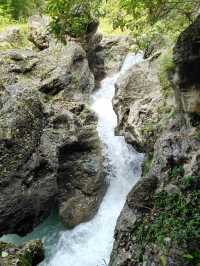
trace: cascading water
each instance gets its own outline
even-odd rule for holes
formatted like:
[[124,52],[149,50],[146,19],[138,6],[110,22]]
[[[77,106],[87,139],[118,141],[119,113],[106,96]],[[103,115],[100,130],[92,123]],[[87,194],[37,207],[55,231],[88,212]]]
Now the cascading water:
[[[114,229],[116,224],[117,219],[122,209],[129,191],[137,181],[140,175],[140,167],[143,155],[138,153],[130,146],[126,144],[124,138],[114,135],[114,129],[117,124],[117,119],[112,107],[112,99],[114,95],[114,85],[119,75],[131,66],[141,60],[141,55],[137,55],[129,54],[126,59],[120,72],[110,77],[105,78],[101,83],[101,87],[92,97],[92,108],[97,114],[99,118],[98,131],[103,144],[103,151],[105,159],[105,167],[109,169],[107,176],[109,187],[98,212],[95,217],[91,221],[82,224],[71,230],[66,230],[60,225],[58,221],[53,219],[55,217],[50,217],[47,221],[34,230],[35,231],[21,241],[36,238],[42,238],[46,249],[46,259],[40,266],[104,266],[108,264],[113,242]],[[19,238],[15,236],[15,241],[7,236],[5,241],[19,242]]]

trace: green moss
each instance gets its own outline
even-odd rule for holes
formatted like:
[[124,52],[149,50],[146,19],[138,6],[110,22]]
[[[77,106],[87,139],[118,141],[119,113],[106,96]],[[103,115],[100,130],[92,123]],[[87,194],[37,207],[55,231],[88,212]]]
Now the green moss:
[[159,60],[159,65],[160,63],[159,70],[159,75],[160,83],[162,90],[163,96],[166,98],[173,94],[173,91],[170,80],[169,79],[170,74],[174,72],[175,66],[173,62],[172,53],[172,49],[168,49],[162,54]]
[[199,130],[196,134],[195,139],[200,142],[200,132]]
[[145,157],[145,159],[142,166],[142,176],[146,176],[148,173],[151,167],[153,159],[153,153],[148,153]]
[[3,253],[1,252],[5,250],[5,249],[13,247],[13,245],[8,243],[2,242],[0,242],[0,253]]

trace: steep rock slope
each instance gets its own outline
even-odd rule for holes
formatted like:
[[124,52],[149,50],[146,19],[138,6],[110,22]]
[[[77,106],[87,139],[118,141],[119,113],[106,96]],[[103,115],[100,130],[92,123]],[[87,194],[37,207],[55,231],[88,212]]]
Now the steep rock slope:
[[95,47],[93,46],[94,49],[89,54],[89,60],[91,67],[92,68],[97,82],[101,80],[106,74],[109,75],[118,71],[119,71],[123,61],[129,51],[130,46],[134,43],[132,39],[128,37],[124,36],[113,36],[105,37],[105,35],[101,41],[102,42],[96,42],[96,46]]
[[105,183],[102,168],[101,148],[96,130],[97,119],[87,105],[90,95],[94,88],[94,78],[89,68],[86,54],[79,44],[74,42],[68,42],[67,46],[57,44],[40,52],[34,52],[30,50],[12,50],[0,53],[0,73],[1,77],[0,92],[0,147],[0,234],[15,233],[23,235],[29,232],[46,217],[54,206],[58,206],[61,219],[67,227],[72,227],[91,218],[95,213],[105,192]]
[[116,84],[115,96],[113,100],[113,104],[118,120],[118,125],[115,132],[119,135],[124,135],[127,142],[131,144],[141,151],[152,151],[155,141],[161,130],[162,126],[167,118],[167,114],[169,115],[173,108],[173,100],[169,96],[167,99],[163,98],[162,92],[158,75],[158,60],[154,59],[150,59],[135,65],[119,78]]
[[[199,231],[200,199],[200,140],[199,136],[200,128],[200,121],[198,107],[199,99],[197,95],[199,88],[198,78],[193,79],[191,84],[191,75],[196,74],[192,71],[191,63],[198,73],[199,59],[199,17],[197,21],[182,33],[174,49],[174,56],[175,70],[172,80],[176,98],[176,110],[172,117],[168,118],[158,133],[153,126],[152,135],[146,136],[143,130],[144,124],[150,120],[160,127],[159,116],[166,118],[166,112],[156,111],[163,100],[159,95],[159,84],[150,78],[153,74],[150,68],[144,68],[145,63],[149,65],[148,60],[133,69],[118,81],[114,103],[119,122],[118,131],[126,137],[135,147],[147,152],[147,158],[144,165],[143,176],[129,194],[125,205],[118,220],[115,232],[115,240],[109,266],[157,265],[168,266],[180,266],[199,265],[199,243],[200,235]],[[146,105],[145,99],[150,103]],[[172,101],[168,99],[167,104]],[[153,156],[149,156],[153,151]]]

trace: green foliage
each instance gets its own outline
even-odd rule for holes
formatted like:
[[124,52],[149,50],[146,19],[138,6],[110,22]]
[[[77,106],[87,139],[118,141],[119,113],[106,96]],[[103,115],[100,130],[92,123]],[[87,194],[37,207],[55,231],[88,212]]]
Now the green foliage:
[[50,27],[51,29],[59,39],[65,40],[66,35],[69,35],[73,37],[82,37],[88,30],[88,26],[93,22],[95,18],[99,16],[101,0],[82,0],[66,1],[60,0],[56,1],[52,0],[48,0],[47,10],[52,19]]
[[159,77],[162,91],[163,95],[165,98],[173,94],[173,91],[169,77],[173,73],[175,66],[173,62],[172,55],[172,49],[167,49],[161,56],[159,60]]
[[164,46],[167,44],[172,44],[177,38],[182,30],[186,28],[193,20],[197,14],[200,4],[199,0],[187,0],[189,1],[181,0],[177,1],[171,0],[151,0],[153,1],[145,0],[112,0],[108,1],[105,1],[105,12],[109,11],[108,16],[112,22],[114,28],[119,27],[123,30],[127,28],[131,31],[140,50],[152,50],[156,47],[159,48]]
[[121,35],[127,36],[131,33],[130,32],[129,30],[125,30],[123,31],[119,28],[113,29],[113,26],[110,20],[107,16],[106,14],[106,17],[104,17],[100,18],[100,20],[99,31],[105,35],[106,36],[118,36],[116,35],[123,36]]
[[182,180],[182,182],[184,186],[184,188],[194,190],[194,189],[198,189],[200,186],[200,176],[184,176]]
[[196,265],[198,266],[200,261],[200,252],[198,251],[191,251],[189,255],[188,253],[183,255],[184,260],[190,263],[190,265]]
[[5,42],[0,43],[0,50],[8,50],[12,48],[18,48],[29,47],[31,44],[28,39],[28,27],[26,23],[17,23],[11,20],[7,21],[3,21],[2,25],[1,23],[0,26],[0,31],[5,31],[9,28],[11,27],[15,27],[19,28],[19,35],[17,35],[17,37],[15,41],[12,40]]
[[146,20],[151,24],[157,23],[156,22],[161,19],[170,18],[173,12],[178,10],[181,15],[186,17],[190,22],[197,11],[197,8],[200,8],[200,4],[198,0],[187,0],[189,1],[181,0],[177,1],[171,0],[154,0],[150,1],[146,0],[121,0],[120,3],[121,7],[123,8],[129,13],[136,19],[140,18],[141,14],[146,15]]
[[[154,215],[150,215],[142,221],[138,222],[134,230],[133,234],[136,238],[141,248],[141,253],[142,253],[146,245],[152,243],[156,244],[166,250],[166,237],[170,239],[173,243],[173,245],[190,246],[191,241],[193,243],[197,243],[200,236],[200,230],[199,226],[200,222],[200,206],[198,203],[200,199],[200,191],[196,190],[191,193],[186,195],[181,194],[168,195],[167,192],[162,192],[158,193],[155,197],[154,210]],[[188,249],[189,254],[195,254],[198,250],[194,249],[198,247],[193,247],[192,249]],[[196,256],[193,258],[196,259]]]
[[43,0],[0,0],[0,10],[4,11],[3,12],[3,16],[5,17],[9,17],[15,20],[18,20],[23,18],[27,18],[27,17],[36,13],[44,11],[43,10],[45,5],[45,1]]
[[153,159],[153,153],[147,153],[145,157],[145,159],[142,166],[142,176],[146,176],[148,173],[151,167]]
[[200,131],[198,131],[195,138],[196,138],[196,140],[200,142]]
[[170,177],[171,177],[175,178],[179,176],[183,176],[184,174],[184,169],[182,165],[178,165],[174,166],[170,171],[170,175],[169,173]]

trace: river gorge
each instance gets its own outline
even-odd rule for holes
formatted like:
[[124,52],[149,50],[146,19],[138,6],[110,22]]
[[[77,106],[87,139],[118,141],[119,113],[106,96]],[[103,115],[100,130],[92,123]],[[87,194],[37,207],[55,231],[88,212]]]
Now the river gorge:
[[98,21],[94,22],[83,41],[68,37],[66,44],[58,41],[47,31],[48,19],[37,15],[29,19],[32,48],[0,50],[0,160],[0,265],[5,266],[152,266],[200,266],[190,261],[198,261],[199,189],[200,157],[199,82],[199,45],[200,15],[179,37],[173,48],[155,48],[151,54],[129,52],[135,47],[135,40],[125,36],[104,37],[97,31]]
[[117,219],[122,209],[129,191],[138,180],[141,174],[141,164],[143,159],[143,155],[135,151],[132,146],[128,145],[122,136],[115,136],[114,130],[117,125],[117,119],[112,106],[112,101],[115,91],[115,83],[118,77],[130,67],[142,60],[142,55],[128,54],[119,73],[109,76],[102,80],[101,85],[91,97],[91,106],[98,116],[98,131],[103,147],[104,167],[106,172],[106,178],[108,185],[108,189],[97,214],[91,221],[79,225],[74,229],[66,231],[59,222],[55,213],[50,216],[45,222],[33,231],[34,232],[23,239],[16,236],[7,236],[2,238],[2,241],[14,242],[16,244],[21,244],[28,240],[42,238],[46,252],[46,260],[39,265],[44,266],[102,266],[108,264],[113,244],[114,231]]

